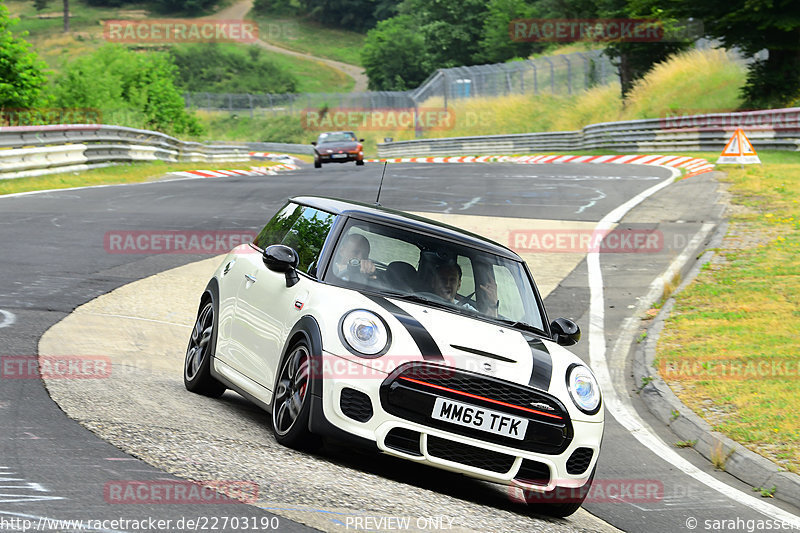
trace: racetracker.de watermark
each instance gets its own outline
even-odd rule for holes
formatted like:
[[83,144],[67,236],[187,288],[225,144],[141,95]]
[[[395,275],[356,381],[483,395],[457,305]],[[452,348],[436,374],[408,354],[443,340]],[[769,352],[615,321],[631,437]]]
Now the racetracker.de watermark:
[[658,366],[661,377],[666,380],[689,381],[718,381],[722,380],[735,381],[747,381],[763,379],[798,379],[800,375],[800,362],[795,358],[770,358],[766,360],[705,360],[661,361]]
[[251,43],[257,41],[259,37],[259,27],[254,21],[242,20],[184,19],[149,19],[147,20],[110,20],[104,21],[103,38],[107,41],[121,43],[185,43],[228,42]]
[[144,481],[134,480],[121,480],[104,483],[104,498],[107,503],[114,504],[195,504],[254,503],[258,501],[259,487],[257,483],[250,481],[230,481],[220,480],[198,481],[174,480]]
[[[656,503],[664,500],[664,485],[662,481],[655,479],[595,479],[587,492],[585,486],[572,487],[568,486],[577,482],[573,478],[562,480],[550,480],[552,484],[561,485],[550,491],[541,491],[524,489],[514,486],[508,486],[508,493],[511,500],[530,504],[567,503],[578,503],[582,501],[586,503]],[[532,480],[539,484],[546,484],[548,480]]]
[[304,129],[314,131],[349,130],[383,130],[404,129],[445,130],[454,128],[456,124],[456,116],[452,109],[433,107],[421,107],[419,108],[340,108],[318,109],[304,109],[301,114],[301,124]]
[[790,111],[757,111],[711,114],[694,114],[670,115],[659,119],[659,128],[664,129],[685,129],[689,128],[712,129],[724,129],[731,130],[738,128],[749,130],[761,130],[765,129],[780,130],[800,130],[800,109]]
[[591,252],[610,253],[658,253],[664,248],[664,236],[661,231],[650,229],[621,229],[605,230],[554,228],[552,229],[522,230],[513,230],[509,232],[508,246],[518,253],[587,253]]
[[703,36],[703,26],[700,21],[688,20],[667,23],[654,19],[597,19],[514,19],[509,24],[509,36],[512,41],[524,42],[664,42],[697,39]]
[[205,231],[185,231],[177,230],[143,231],[109,231],[104,234],[104,249],[108,254],[208,254],[217,255],[227,253],[238,246],[252,242],[256,236],[256,232],[237,230]]
[[112,367],[110,356],[82,356],[72,355],[50,356],[31,356],[0,356],[0,376],[4,379],[103,379],[111,377]]

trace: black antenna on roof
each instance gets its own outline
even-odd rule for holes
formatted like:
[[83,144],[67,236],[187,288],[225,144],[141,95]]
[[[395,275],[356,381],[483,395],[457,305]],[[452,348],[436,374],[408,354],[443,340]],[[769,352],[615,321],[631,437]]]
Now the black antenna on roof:
[[375,201],[376,206],[381,206],[380,202],[379,201],[381,191],[384,178],[388,161],[384,161],[384,165],[380,183],[379,188],[376,199],[376,203]]

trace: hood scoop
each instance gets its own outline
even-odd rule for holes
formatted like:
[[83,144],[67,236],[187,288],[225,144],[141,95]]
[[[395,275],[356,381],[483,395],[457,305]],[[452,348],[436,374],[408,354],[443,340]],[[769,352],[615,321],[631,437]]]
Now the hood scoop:
[[452,348],[470,353],[505,362],[516,363],[517,361],[509,358],[488,352],[482,350],[453,344],[449,344]]

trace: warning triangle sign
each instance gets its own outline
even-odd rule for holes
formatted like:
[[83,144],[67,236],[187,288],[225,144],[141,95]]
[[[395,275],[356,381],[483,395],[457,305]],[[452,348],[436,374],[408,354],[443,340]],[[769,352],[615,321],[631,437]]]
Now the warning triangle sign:
[[733,135],[724,148],[720,156],[715,164],[762,164],[755,150],[750,142],[747,138],[742,129],[736,129]]

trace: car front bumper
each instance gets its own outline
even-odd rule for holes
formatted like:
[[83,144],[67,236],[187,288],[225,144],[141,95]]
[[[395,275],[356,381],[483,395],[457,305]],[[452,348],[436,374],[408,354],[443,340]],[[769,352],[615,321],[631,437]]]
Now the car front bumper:
[[[547,493],[561,487],[576,488],[584,485],[592,472],[598,456],[603,432],[603,422],[571,421],[573,435],[567,446],[557,453],[543,453],[500,444],[461,434],[438,427],[407,419],[388,412],[382,402],[380,389],[389,374],[374,372],[365,375],[354,373],[323,373],[319,396],[314,398],[311,428],[314,432],[343,439],[355,440],[397,457],[484,480],[519,487],[526,490]],[[333,368],[344,359],[323,351],[323,368]],[[575,473],[575,457],[583,453],[583,464],[579,473]]]
[[346,153],[342,154],[320,154],[318,158],[321,163],[341,163],[357,161],[364,159],[362,155],[358,153]]

